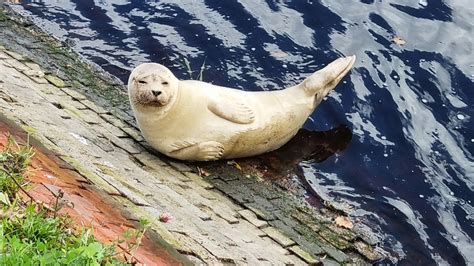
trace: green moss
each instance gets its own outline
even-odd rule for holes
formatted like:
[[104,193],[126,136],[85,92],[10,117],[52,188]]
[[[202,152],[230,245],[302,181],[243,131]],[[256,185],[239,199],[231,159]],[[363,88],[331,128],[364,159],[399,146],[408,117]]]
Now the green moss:
[[83,167],[81,163],[74,159],[68,156],[61,156],[59,157],[68,163],[82,175],[92,182],[100,188],[107,192],[107,193],[115,195],[120,194],[115,188],[110,185],[100,177],[86,169],[87,168]]
[[50,83],[59,88],[61,88],[66,87],[66,83],[63,80],[56,76],[52,75],[46,75],[44,78],[50,82]]
[[2,22],[8,20],[8,16],[4,13],[4,11],[0,6],[0,22]]

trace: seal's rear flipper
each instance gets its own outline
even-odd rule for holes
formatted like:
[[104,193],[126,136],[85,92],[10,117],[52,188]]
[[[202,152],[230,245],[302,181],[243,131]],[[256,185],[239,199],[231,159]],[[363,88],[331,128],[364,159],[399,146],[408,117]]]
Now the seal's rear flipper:
[[349,71],[352,67],[355,61],[356,57],[354,55],[348,57],[340,58],[334,61],[328,65],[324,68],[314,73],[303,81],[302,85],[305,91],[310,95],[316,95],[316,102],[321,101],[340,81]]

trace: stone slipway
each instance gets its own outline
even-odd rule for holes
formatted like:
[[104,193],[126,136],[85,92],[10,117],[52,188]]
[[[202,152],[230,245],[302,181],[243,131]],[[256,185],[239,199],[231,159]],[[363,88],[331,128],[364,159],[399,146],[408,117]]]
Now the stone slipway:
[[[326,265],[353,263],[365,264],[379,260],[382,256],[377,247],[378,240],[365,233],[349,230],[336,226],[333,221],[336,214],[327,210],[316,210],[273,183],[264,181],[251,171],[246,174],[225,162],[201,166],[206,168],[210,174],[200,175],[195,164],[186,165],[152,153],[137,130],[129,110],[124,85],[115,79],[104,74],[82,61],[58,41],[45,34],[25,19],[0,10],[0,112],[25,129],[63,161],[73,170],[79,174],[85,183],[92,185],[115,206],[120,206],[122,212],[128,213],[131,219],[146,218],[152,222],[151,230],[195,264],[284,265],[303,265],[321,262]],[[163,213],[170,213],[174,218],[167,224],[159,222],[159,216]]]

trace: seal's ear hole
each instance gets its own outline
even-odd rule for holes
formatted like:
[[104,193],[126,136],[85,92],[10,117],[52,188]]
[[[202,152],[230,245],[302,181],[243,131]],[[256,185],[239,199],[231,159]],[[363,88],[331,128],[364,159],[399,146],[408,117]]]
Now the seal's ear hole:
[[143,84],[147,84],[147,82],[143,80],[139,80],[138,83]]
[[166,85],[170,84],[166,81],[165,81],[160,84],[164,85]]

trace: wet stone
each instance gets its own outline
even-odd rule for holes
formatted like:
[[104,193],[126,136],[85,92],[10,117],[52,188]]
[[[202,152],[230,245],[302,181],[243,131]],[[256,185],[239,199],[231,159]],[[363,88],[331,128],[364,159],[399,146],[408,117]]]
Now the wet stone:
[[328,226],[329,229],[340,236],[341,237],[348,241],[350,241],[354,240],[357,236],[355,233],[347,229],[336,226],[333,224],[332,224]]
[[185,172],[184,175],[186,176],[192,181],[202,187],[206,189],[211,189],[215,187],[206,181],[200,176],[196,174],[189,172]]
[[262,229],[269,237],[284,247],[287,247],[295,244],[295,242],[289,238],[284,235],[274,227],[267,227]]
[[257,216],[258,217],[266,221],[271,221],[276,219],[276,217],[272,212],[272,210],[263,210],[259,204],[255,202],[250,202],[246,203],[243,203],[245,207],[246,207],[254,212]]
[[327,241],[339,249],[344,250],[350,247],[350,243],[342,238],[341,236],[333,232],[326,228],[320,231],[317,233]]
[[371,261],[375,261],[380,259],[381,257],[381,255],[376,252],[373,248],[365,243],[360,241],[356,241],[354,244],[355,249],[361,254],[369,260]]
[[288,249],[291,251],[295,254],[300,258],[304,260],[306,263],[310,264],[314,264],[318,262],[319,261],[315,258],[309,253],[305,251],[299,246],[293,246]]
[[371,229],[368,226],[361,223],[359,223],[353,229],[356,234],[360,237],[367,243],[372,246],[377,244],[381,242],[381,240],[376,234],[372,233]]
[[169,163],[172,167],[181,172],[191,172],[193,171],[190,167],[183,163],[175,161],[170,161]]
[[219,177],[221,179],[228,182],[228,181],[232,181],[237,180],[240,178],[236,175],[230,174],[220,174]]
[[304,213],[299,211],[295,211],[291,216],[301,222],[302,225],[309,228],[314,232],[318,232],[321,228],[321,225],[308,215]]
[[56,76],[50,75],[46,75],[45,78],[47,80],[52,84],[57,87],[60,88],[66,87],[66,83],[63,80]]
[[341,263],[344,262],[346,262],[350,260],[350,257],[343,252],[331,246],[321,243],[320,242],[320,247],[332,258]]
[[269,200],[272,200],[280,198],[283,196],[283,193],[272,187],[273,186],[262,184],[264,183],[253,182],[252,187],[251,185],[252,190],[256,192],[260,195],[264,197]]

